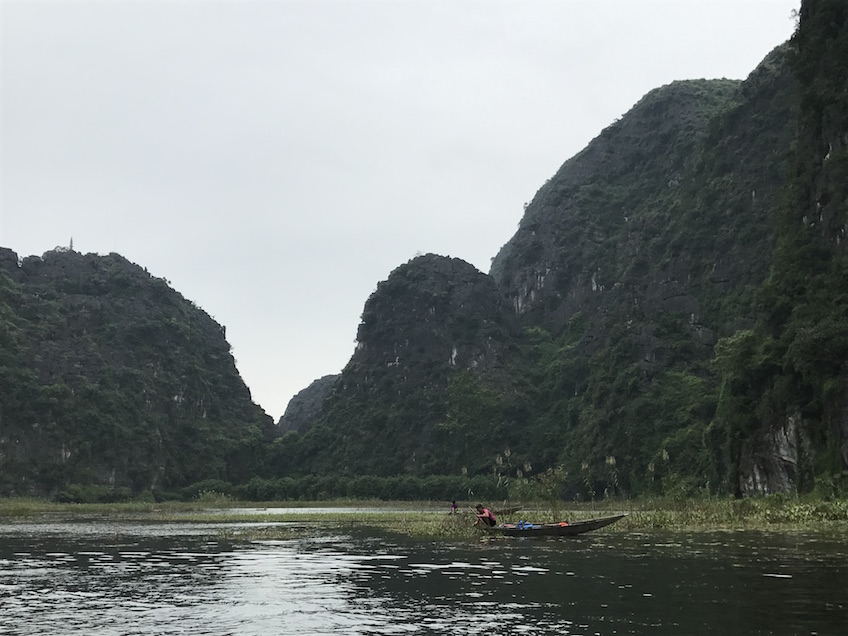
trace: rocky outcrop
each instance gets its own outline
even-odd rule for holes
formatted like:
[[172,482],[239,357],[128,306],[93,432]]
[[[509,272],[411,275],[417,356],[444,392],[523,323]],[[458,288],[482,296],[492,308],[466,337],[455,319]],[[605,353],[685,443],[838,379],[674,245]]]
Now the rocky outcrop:
[[0,269],[6,272],[10,277],[14,279],[17,277],[20,266],[20,261],[18,255],[13,251],[11,249],[0,247]]
[[724,80],[676,82],[649,93],[620,120],[606,129],[581,152],[566,162],[529,203],[516,233],[494,258],[490,272],[524,322],[543,326],[556,335],[577,312],[590,315],[602,333],[610,330],[603,317],[611,313],[619,319],[648,320],[663,312],[685,317],[696,342],[707,332],[726,333],[739,326],[738,306],[722,312],[723,299],[765,279],[774,235],[773,208],[782,181],[780,165],[787,155],[793,128],[790,109],[792,81],[785,59],[787,47],[779,47],[743,83]]
[[299,392],[290,400],[284,413],[277,424],[277,434],[281,435],[290,432],[305,432],[319,416],[324,403],[331,393],[336,382],[340,378],[339,373],[322,377],[314,381],[306,388]]
[[19,261],[12,251],[0,251],[0,421],[0,494],[57,495],[71,488],[101,488],[105,492],[171,491],[205,479],[244,480],[261,469],[261,445],[270,438],[273,421],[255,404],[239,374],[221,325],[158,278],[116,254],[105,256],[57,250]]
[[797,487],[801,461],[805,458],[809,458],[811,445],[804,432],[803,425],[800,415],[794,415],[774,426],[763,429],[744,443],[739,466],[740,479],[739,490],[742,495],[751,496],[790,492]]
[[387,369],[400,376],[417,375],[419,367],[465,368],[481,370],[496,370],[502,363],[503,347],[515,332],[516,322],[494,280],[460,259],[429,254],[415,259],[393,271],[366,302],[357,334],[357,347],[343,374],[344,384],[350,383],[352,377],[370,368]]
[[493,280],[463,260],[429,254],[416,258],[392,271],[366,302],[358,330],[356,349],[327,397],[315,422],[304,421],[298,438],[286,437],[291,448],[281,466],[283,470],[311,473],[334,472],[383,475],[425,472],[437,462],[441,449],[435,438],[449,408],[449,386],[458,375],[469,374],[482,386],[502,389],[510,383],[509,358],[515,354],[515,319]]
[[[784,196],[779,209],[778,248],[774,253],[771,275],[760,295],[762,305],[761,318],[754,333],[759,341],[747,381],[759,395],[747,395],[746,403],[755,405],[752,416],[761,423],[761,434],[748,439],[740,466],[741,489],[747,493],[819,489],[822,493],[848,489],[848,391],[848,331],[845,327],[848,304],[844,293],[848,263],[845,232],[848,227],[848,102],[845,97],[848,62],[848,5],[840,0],[803,0],[799,14],[799,25],[792,39],[793,52],[791,62],[797,84],[795,95],[797,124]],[[792,431],[798,442],[792,447]]]
[[[775,240],[774,211],[793,132],[792,104],[793,79],[786,63],[787,47],[778,47],[744,82],[725,80],[676,82],[651,92],[558,170],[527,206],[518,230],[493,259],[489,277],[461,261],[428,254],[396,269],[365,304],[354,353],[318,419],[292,457],[292,465],[310,473],[336,469],[391,474],[433,468],[459,470],[463,456],[437,445],[462,438],[463,448],[486,447],[509,438],[517,455],[519,444],[535,464],[562,465],[589,483],[593,463],[607,480],[606,457],[618,457],[614,488],[636,488],[657,465],[684,474],[693,469],[698,427],[707,427],[714,405],[715,380],[709,367],[716,341],[754,323],[753,292],[767,276]],[[466,396],[460,405],[448,389],[458,371],[472,374],[454,394]],[[653,461],[674,447],[677,466]],[[405,460],[379,462],[380,453],[394,457],[397,450]],[[434,462],[435,455],[455,458],[454,464]],[[317,449],[335,447],[330,462]],[[495,396],[517,396],[513,402],[499,401]]]

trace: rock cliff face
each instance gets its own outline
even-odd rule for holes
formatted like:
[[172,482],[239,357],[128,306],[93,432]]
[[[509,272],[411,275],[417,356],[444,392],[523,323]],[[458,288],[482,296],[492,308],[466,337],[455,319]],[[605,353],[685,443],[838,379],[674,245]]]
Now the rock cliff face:
[[[802,27],[791,45],[777,47],[745,81],[679,81],[652,92],[559,169],[528,204],[518,230],[493,259],[490,279],[441,264],[432,256],[405,271],[400,267],[366,304],[358,347],[321,419],[324,444],[367,437],[371,454],[402,448],[407,460],[383,464],[387,475],[420,467],[450,472],[473,464],[461,447],[491,452],[498,446],[543,466],[561,464],[575,477],[574,494],[603,490],[639,492],[698,487],[751,495],[811,487],[826,457],[838,454],[833,471],[848,467],[846,410],[835,389],[817,398],[822,386],[842,386],[848,345],[836,310],[809,320],[841,284],[839,269],[813,247],[786,248],[812,227],[836,255],[844,251],[848,139],[843,94],[847,55],[829,54],[823,64],[821,50],[840,51],[848,8],[822,0],[802,10]],[[446,374],[448,368],[477,371],[475,384]],[[350,461],[350,471],[380,472],[375,464]],[[831,352],[818,366],[811,362],[818,342]],[[468,302],[454,301],[465,288],[485,296]],[[800,292],[813,280],[822,286],[814,293]],[[473,280],[446,291],[460,275]],[[793,303],[806,317],[787,317]],[[472,326],[458,339],[456,326]],[[775,378],[772,369],[795,369]],[[780,210],[790,210],[780,229]]]
[[366,302],[357,334],[357,347],[343,376],[345,382],[358,369],[395,369],[404,376],[421,375],[421,366],[486,370],[495,370],[501,366],[504,353],[502,346],[514,332],[515,324],[494,281],[469,264],[459,259],[428,254],[417,258],[396,269]]
[[[775,211],[794,128],[791,107],[794,86],[785,45],[772,52],[745,82],[722,80],[677,82],[652,92],[563,166],[538,192],[526,209],[517,232],[497,254],[488,277],[459,261],[429,255],[398,268],[365,304],[357,348],[310,433],[293,444],[287,465],[300,472],[344,470],[361,475],[486,469],[469,458],[467,450],[475,448],[492,456],[510,449],[512,458],[542,466],[563,464],[575,480],[592,489],[650,490],[673,478],[720,485],[725,479],[709,461],[700,441],[715,409],[717,382],[710,363],[717,340],[754,324],[753,292],[766,278],[775,241]],[[750,467],[740,479],[755,489],[781,488],[788,482],[774,466],[792,463],[783,446],[764,442],[757,448],[783,458],[755,477]],[[325,462],[317,448],[345,448],[345,458]],[[456,372],[473,371],[471,383]]]
[[[617,463],[618,483],[644,488],[656,483],[660,466],[669,474],[691,474],[697,453],[689,441],[681,447],[679,441],[710,422],[714,399],[651,409],[638,406],[645,398],[682,378],[693,386],[701,381],[705,397],[715,391],[709,363],[717,340],[755,324],[754,291],[767,277],[775,242],[778,208],[795,128],[791,108],[797,88],[787,60],[789,46],[776,48],[745,81],[680,81],[652,92],[569,161],[540,190],[528,206],[518,231],[493,260],[491,272],[525,326],[541,326],[557,338],[577,316],[584,327],[578,345],[567,355],[587,358],[590,380],[581,387],[587,397],[567,410],[579,410],[573,431],[559,441],[568,452],[600,465],[599,449],[606,447],[608,456],[628,457]],[[786,436],[771,430],[750,443],[734,485],[705,465],[697,468],[698,480],[748,492],[782,491],[794,482],[795,456],[786,449]],[[670,426],[668,409],[699,410]],[[587,443],[604,426],[608,439]],[[606,391],[631,375],[626,389]]]
[[123,490],[164,492],[206,479],[239,480],[261,468],[263,442],[272,429],[272,421],[251,401],[249,392],[239,376],[222,327],[166,284],[118,255],[100,256],[59,250],[20,260],[12,251],[1,250],[0,261],[0,494],[57,495],[78,484],[102,487],[105,498]]
[[790,417],[770,427],[763,429],[746,444],[741,457],[739,471],[740,475],[739,492],[747,496],[789,492],[795,488],[798,482],[798,472],[803,469],[803,458],[811,454],[811,444],[799,422],[800,417]]
[[651,92],[620,120],[603,131],[588,147],[566,162],[535,196],[527,208],[516,233],[494,258],[490,272],[502,289],[508,290],[515,311],[549,324],[553,331],[560,329],[571,314],[597,303],[602,293],[627,283],[629,278],[644,283],[651,266],[650,244],[642,239],[644,235],[660,235],[674,215],[664,198],[668,193],[678,199],[681,186],[692,179],[696,144],[716,109],[723,109],[737,88],[737,82],[725,81],[678,82]]
[[320,378],[294,398],[276,428],[253,402],[235,368],[222,326],[159,280],[117,255],[95,256],[60,250],[24,260],[0,247],[0,494],[57,494],[88,483],[105,490],[167,491],[210,478],[242,483],[254,476],[492,475],[500,488],[509,480],[560,465],[569,477],[565,495],[732,492],[742,495],[847,487],[848,457],[848,263],[845,248],[848,229],[848,5],[842,0],[804,0],[794,41],[771,52],[746,81],[678,81],[652,92],[561,167],[529,203],[516,233],[495,256],[489,276],[460,260],[428,254],[397,267],[366,302],[353,355],[340,375]]
[[601,333],[610,330],[602,317],[612,311],[618,318],[633,319],[666,313],[685,316],[696,341],[711,344],[715,333],[730,333],[736,325],[751,321],[734,307],[722,312],[724,300],[765,279],[774,230],[773,210],[781,181],[780,167],[787,155],[792,132],[790,107],[792,80],[785,61],[785,46],[772,53],[744,83],[723,80],[678,82],[649,93],[623,118],[602,132],[588,147],[569,161],[540,190],[528,206],[518,231],[493,260],[491,274],[526,321],[558,333],[575,313],[589,314]]
[[366,302],[358,331],[356,349],[311,427],[299,438],[285,437],[289,448],[280,463],[283,469],[314,473],[331,472],[383,475],[426,472],[436,462],[438,427],[445,419],[450,403],[449,388],[456,374],[468,373],[486,385],[503,387],[509,382],[506,361],[513,354],[514,319],[492,279],[462,260],[429,254],[416,258],[394,270]]
[[282,435],[288,432],[305,432],[319,415],[324,402],[330,395],[340,375],[336,374],[324,376],[314,381],[306,388],[293,397],[288,404],[285,412],[281,417],[277,425],[278,433]]
[[848,228],[848,101],[845,97],[848,73],[848,4],[839,0],[804,0],[799,13],[799,26],[793,38],[792,68],[798,81],[796,96],[798,129],[793,144],[792,160],[780,209],[778,241],[771,275],[761,295],[762,310],[754,335],[759,345],[756,358],[749,361],[748,383],[756,394],[745,399],[755,405],[757,427],[741,446],[740,480],[742,493],[818,489],[828,493],[848,486],[848,330],[848,300],[843,293],[848,279],[848,253],[845,248]]

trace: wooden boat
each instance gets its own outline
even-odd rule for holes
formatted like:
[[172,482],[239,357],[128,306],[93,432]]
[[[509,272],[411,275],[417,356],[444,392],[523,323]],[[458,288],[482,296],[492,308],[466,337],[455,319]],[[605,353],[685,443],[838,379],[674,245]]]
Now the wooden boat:
[[626,516],[625,513],[611,516],[571,522],[545,523],[538,524],[529,522],[507,523],[485,528],[490,533],[508,536],[525,536],[529,537],[548,536],[569,536],[581,534],[602,528],[611,524]]

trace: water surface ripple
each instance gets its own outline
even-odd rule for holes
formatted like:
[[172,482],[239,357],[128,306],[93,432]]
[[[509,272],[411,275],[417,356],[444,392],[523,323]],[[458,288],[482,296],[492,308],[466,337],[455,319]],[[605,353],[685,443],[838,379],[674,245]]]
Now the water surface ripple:
[[306,539],[241,543],[220,539],[222,527],[211,524],[126,524],[100,523],[11,525],[0,527],[0,633],[10,636],[172,634],[258,635],[271,634],[708,634],[848,634],[848,551],[845,534],[707,533],[599,534],[565,540],[484,540],[478,543],[417,542],[359,534],[329,534]]

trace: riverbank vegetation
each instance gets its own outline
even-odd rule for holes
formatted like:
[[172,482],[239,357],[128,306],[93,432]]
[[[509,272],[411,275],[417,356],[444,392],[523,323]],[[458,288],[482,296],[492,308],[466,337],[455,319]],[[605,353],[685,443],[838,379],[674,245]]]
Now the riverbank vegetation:
[[[208,494],[189,502],[155,502],[141,501],[105,504],[81,504],[59,503],[36,499],[0,499],[0,519],[5,523],[45,523],[59,520],[79,522],[129,521],[143,523],[183,523],[216,524],[218,533],[235,540],[279,539],[335,532],[383,532],[420,539],[475,539],[482,535],[473,525],[474,517],[470,502],[461,502],[458,514],[449,514],[448,502],[414,502],[366,500],[335,500],[331,502],[245,502]],[[675,500],[671,499],[619,500],[610,499],[589,504],[562,503],[554,509],[540,501],[523,507],[517,512],[501,516],[501,520],[516,521],[522,519],[537,521],[566,520],[572,521],[624,512],[627,516],[601,532],[703,531],[761,530],[766,531],[844,531],[848,526],[848,499],[825,500],[776,495],[762,498],[732,499]],[[491,503],[492,508],[518,506],[515,502]]]

